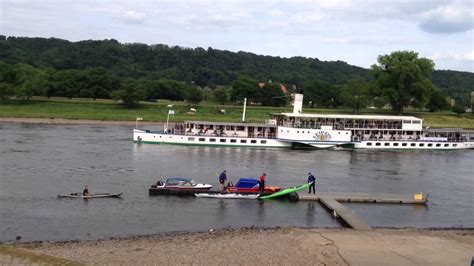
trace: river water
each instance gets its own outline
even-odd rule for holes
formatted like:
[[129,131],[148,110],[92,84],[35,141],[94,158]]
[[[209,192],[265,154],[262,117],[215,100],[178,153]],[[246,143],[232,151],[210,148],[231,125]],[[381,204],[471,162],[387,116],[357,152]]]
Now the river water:
[[[166,196],[148,197],[148,188],[161,176],[191,177],[200,182],[211,183],[218,187],[217,173],[226,168],[229,176],[234,182],[240,177],[257,177],[263,172],[267,172],[268,184],[285,187],[305,183],[308,170],[318,177],[317,190],[329,191],[415,193],[422,191],[430,194],[430,206],[367,204],[347,204],[349,208],[374,227],[474,227],[474,150],[454,151],[379,151],[363,150],[345,151],[229,148],[136,144],[131,141],[132,128],[128,126],[92,125],[49,125],[5,123],[0,125],[0,241],[10,242],[20,235],[24,241],[45,240],[95,239],[117,236],[143,235],[179,231],[201,231],[213,228],[297,226],[304,227],[339,227],[340,225],[319,203],[305,202],[292,203],[280,201],[226,200]],[[124,192],[123,199],[110,199],[88,200],[55,198],[58,193],[81,192],[86,183],[92,192]]]

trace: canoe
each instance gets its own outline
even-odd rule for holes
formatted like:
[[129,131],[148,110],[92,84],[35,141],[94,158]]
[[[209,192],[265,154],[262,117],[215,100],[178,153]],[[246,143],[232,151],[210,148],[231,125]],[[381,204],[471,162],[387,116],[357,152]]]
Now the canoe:
[[58,198],[81,198],[85,199],[102,198],[116,198],[120,197],[123,193],[95,193],[91,195],[83,196],[82,193],[71,193],[67,194],[60,194],[59,193]]
[[212,198],[231,199],[256,199],[261,195],[257,194],[248,194],[228,193],[195,193],[195,196],[198,197]]
[[272,194],[260,197],[259,199],[270,199],[279,197],[295,192],[302,190],[309,187],[311,184],[312,183],[308,183],[295,187],[291,187],[280,191]]

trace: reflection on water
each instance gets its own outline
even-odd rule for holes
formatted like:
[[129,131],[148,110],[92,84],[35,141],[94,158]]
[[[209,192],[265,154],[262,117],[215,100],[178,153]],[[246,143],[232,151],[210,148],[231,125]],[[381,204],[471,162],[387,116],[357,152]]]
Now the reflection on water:
[[[217,175],[225,168],[234,184],[239,177],[257,177],[263,172],[268,173],[268,184],[286,187],[306,182],[307,172],[315,173],[318,179],[316,189],[325,191],[386,192],[404,193],[429,192],[431,200],[430,207],[394,205],[349,204],[350,208],[367,219],[370,225],[402,227],[409,226],[423,227],[474,226],[474,178],[473,171],[474,151],[399,151],[343,150],[339,151],[200,147],[187,146],[132,144],[131,139],[131,128],[126,126],[104,126],[0,124],[0,241],[12,240],[18,235],[27,240],[91,239],[119,235],[134,235],[189,230],[207,230],[212,228],[260,226],[317,226],[328,227],[340,225],[318,203],[310,202],[295,203],[275,201],[231,200],[198,198],[148,197],[148,188],[158,177],[167,176],[192,177],[198,181],[218,185]],[[124,192],[124,199],[82,200],[57,200],[56,194],[81,191],[86,183],[93,192]]]

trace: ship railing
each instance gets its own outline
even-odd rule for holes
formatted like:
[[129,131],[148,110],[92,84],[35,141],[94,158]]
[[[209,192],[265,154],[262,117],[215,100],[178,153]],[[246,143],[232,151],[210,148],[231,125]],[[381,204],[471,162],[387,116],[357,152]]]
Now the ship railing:
[[234,132],[213,132],[215,131],[209,132],[210,131],[204,132],[196,132],[187,130],[171,129],[166,130],[168,131],[163,130],[155,131],[147,131],[148,133],[171,134],[175,135],[192,136],[196,136],[217,137],[221,137],[244,138],[254,138],[258,139],[262,138],[267,139],[275,139],[276,137],[276,133],[256,134],[251,134],[241,135]]
[[330,126],[338,130],[349,130],[353,129],[353,130],[357,129],[370,130],[391,130],[402,129],[402,124],[385,124],[381,125],[373,124],[375,125],[369,124],[355,124],[351,123],[331,122],[301,122],[297,121],[295,122],[282,122],[278,124],[281,126],[295,128],[319,129],[321,129],[321,126]]
[[468,139],[462,137],[454,138],[441,138],[425,139],[417,137],[406,137],[378,136],[370,136],[364,135],[366,136],[354,136],[352,137],[353,141],[400,141],[421,142],[466,142],[467,140]]

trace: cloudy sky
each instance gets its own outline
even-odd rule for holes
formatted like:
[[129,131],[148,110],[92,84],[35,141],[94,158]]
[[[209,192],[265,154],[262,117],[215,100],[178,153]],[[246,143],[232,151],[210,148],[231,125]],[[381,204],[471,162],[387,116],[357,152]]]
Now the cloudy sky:
[[288,0],[284,1],[256,0],[223,0],[219,1],[201,0],[188,1],[182,0],[165,1],[139,0],[94,0],[0,0],[0,34],[9,36],[54,37],[75,41],[87,39],[116,39],[121,42],[159,43],[189,47],[209,47],[234,51],[242,50],[259,54],[287,57],[295,56],[316,57],[322,60],[340,60],[366,68],[375,63],[378,55],[398,50],[412,50],[435,61],[437,69],[448,69],[474,72],[474,0],[447,1],[441,0],[359,1],[337,0]]

